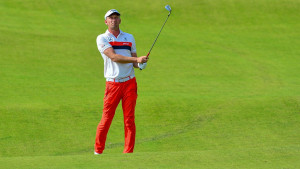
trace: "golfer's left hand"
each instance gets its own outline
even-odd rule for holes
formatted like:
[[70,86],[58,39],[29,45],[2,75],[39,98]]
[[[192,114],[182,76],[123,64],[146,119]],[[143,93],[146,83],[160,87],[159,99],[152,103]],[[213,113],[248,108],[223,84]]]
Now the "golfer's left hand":
[[146,68],[147,64],[148,63],[138,63],[138,66],[141,70]]

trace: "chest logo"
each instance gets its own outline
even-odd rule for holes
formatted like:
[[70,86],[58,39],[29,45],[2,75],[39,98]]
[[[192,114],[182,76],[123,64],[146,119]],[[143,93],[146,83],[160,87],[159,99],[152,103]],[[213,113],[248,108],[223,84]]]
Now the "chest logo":
[[109,42],[112,42],[113,40],[112,36],[111,38],[110,36],[108,39]]

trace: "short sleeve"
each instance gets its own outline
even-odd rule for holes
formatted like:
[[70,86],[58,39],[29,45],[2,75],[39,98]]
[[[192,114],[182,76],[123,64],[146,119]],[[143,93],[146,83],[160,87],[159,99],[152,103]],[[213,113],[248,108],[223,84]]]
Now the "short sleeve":
[[132,35],[132,42],[131,53],[136,53],[136,45],[134,37]]
[[100,35],[97,37],[96,43],[97,43],[98,50],[102,53],[107,49],[107,48],[112,47],[108,41],[104,36]]

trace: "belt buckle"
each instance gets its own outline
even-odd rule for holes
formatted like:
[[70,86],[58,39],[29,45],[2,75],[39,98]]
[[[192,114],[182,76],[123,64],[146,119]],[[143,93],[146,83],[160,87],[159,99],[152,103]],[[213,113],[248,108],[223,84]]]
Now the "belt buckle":
[[119,79],[114,79],[114,82],[119,82],[120,83],[125,82],[131,79],[131,77],[129,76],[127,77],[126,77]]
[[119,82],[125,82],[129,80],[131,78],[127,77],[126,77],[121,79],[120,78]]

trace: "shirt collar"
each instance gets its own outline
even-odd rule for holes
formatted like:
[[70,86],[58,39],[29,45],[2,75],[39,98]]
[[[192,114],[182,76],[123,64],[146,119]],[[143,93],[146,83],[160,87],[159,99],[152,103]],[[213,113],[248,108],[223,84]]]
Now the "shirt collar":
[[[121,35],[125,33],[121,30],[120,29],[120,34],[118,35]],[[107,34],[111,34],[111,35],[113,34],[109,32],[107,28],[106,33]]]

